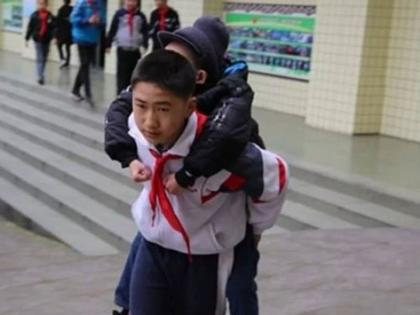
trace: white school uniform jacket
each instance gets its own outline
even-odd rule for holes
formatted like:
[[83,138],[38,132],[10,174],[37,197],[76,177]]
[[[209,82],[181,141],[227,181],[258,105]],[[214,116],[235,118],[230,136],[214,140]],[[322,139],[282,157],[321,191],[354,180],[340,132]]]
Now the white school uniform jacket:
[[[166,191],[163,185],[163,179],[166,175],[174,173],[182,167],[184,157],[189,153],[191,145],[202,130],[206,117],[194,112],[189,118],[183,132],[175,144],[167,151],[161,154],[143,136],[135,124],[133,114],[129,118],[129,133],[135,140],[138,150],[139,159],[152,170],[152,179],[144,183],[143,189],[132,207],[132,214],[139,230],[145,239],[166,248],[189,254],[215,254],[231,249],[244,238],[246,222],[252,224],[255,234],[261,234],[264,230],[273,226],[281,210],[288,181],[288,166],[282,158],[253,144],[248,144],[232,170],[223,170],[208,178],[201,177],[197,179],[192,187],[178,195],[173,195]],[[250,209],[248,216],[246,209]]]

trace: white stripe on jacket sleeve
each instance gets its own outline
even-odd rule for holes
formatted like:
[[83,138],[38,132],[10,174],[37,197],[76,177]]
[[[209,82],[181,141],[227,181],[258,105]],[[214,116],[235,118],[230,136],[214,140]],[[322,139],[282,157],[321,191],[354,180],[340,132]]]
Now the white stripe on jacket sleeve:
[[262,234],[263,231],[272,227],[275,223],[281,211],[284,202],[288,184],[289,174],[288,166],[283,158],[268,151],[261,150],[263,165],[263,180],[264,186],[262,194],[258,200],[248,198],[248,204],[250,212],[249,222],[253,227],[254,234]]

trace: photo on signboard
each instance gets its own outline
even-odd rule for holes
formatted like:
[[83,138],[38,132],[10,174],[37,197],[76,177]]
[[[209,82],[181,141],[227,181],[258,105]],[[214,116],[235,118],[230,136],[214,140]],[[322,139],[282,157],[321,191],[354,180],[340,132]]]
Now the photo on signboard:
[[250,71],[282,76],[297,79],[308,80],[310,69],[315,21],[315,6],[244,3],[226,3],[224,18],[230,32],[230,42],[228,52],[230,58],[243,60],[248,62]]

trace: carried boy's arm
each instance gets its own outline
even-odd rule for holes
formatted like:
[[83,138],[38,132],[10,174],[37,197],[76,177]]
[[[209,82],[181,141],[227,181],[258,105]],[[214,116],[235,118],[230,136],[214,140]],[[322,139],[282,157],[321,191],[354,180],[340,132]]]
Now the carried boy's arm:
[[239,77],[234,79],[228,77],[220,82],[215,88],[219,90],[224,89],[228,96],[222,99],[222,105],[215,109],[209,117],[200,136],[194,143],[189,154],[184,160],[183,168],[175,174],[178,184],[185,188],[192,185],[197,177],[203,176],[208,177],[227,167],[236,160],[250,139],[250,115],[253,98],[254,93],[247,83]]
[[118,160],[123,168],[128,166],[134,160],[138,159],[137,152],[137,148],[134,140],[128,133],[129,128],[127,124],[128,118],[132,111],[132,95],[131,91],[123,91],[111,104],[105,116],[105,151],[112,160]]

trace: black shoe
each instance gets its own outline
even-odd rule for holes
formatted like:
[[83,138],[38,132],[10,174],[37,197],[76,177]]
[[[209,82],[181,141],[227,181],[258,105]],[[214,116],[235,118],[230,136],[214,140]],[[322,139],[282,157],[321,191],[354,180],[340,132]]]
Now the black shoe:
[[92,109],[93,108],[95,107],[95,104],[92,98],[90,97],[86,97],[86,101]]
[[63,69],[69,66],[69,63],[68,63],[64,61],[62,61],[59,68],[62,69]]
[[84,100],[84,97],[82,96],[78,93],[72,92],[71,95],[73,101],[80,102]]
[[115,315],[128,315],[129,313],[129,311],[124,309],[123,309],[119,312],[115,310],[114,309],[112,314]]
[[41,78],[37,81],[39,85],[44,85],[45,83],[43,78]]

